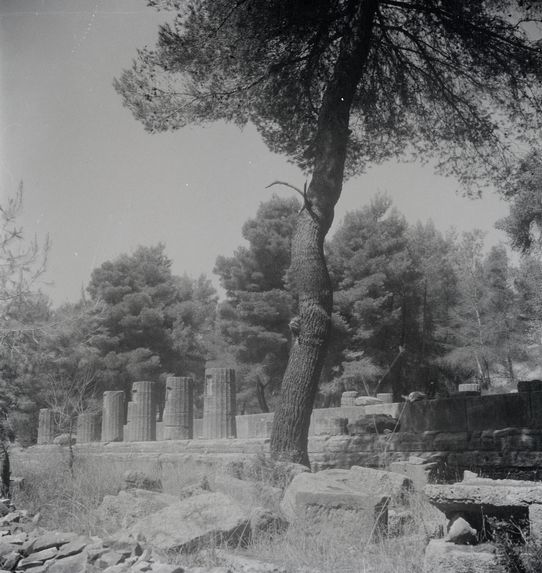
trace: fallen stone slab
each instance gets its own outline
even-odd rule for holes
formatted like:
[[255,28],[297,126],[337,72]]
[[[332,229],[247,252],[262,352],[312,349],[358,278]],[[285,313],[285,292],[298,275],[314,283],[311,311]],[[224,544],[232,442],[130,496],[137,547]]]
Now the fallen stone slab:
[[[57,553],[57,549],[54,547],[49,548],[34,552],[27,557],[26,559],[30,561],[46,561],[56,557]],[[26,560],[24,560],[20,563],[22,563]]]
[[177,504],[180,498],[170,495],[145,489],[132,488],[132,489],[120,491],[117,496],[109,495],[104,496],[101,505],[96,509],[95,514],[100,520],[105,531],[113,532],[121,528],[128,528],[138,520],[145,516],[156,512],[170,505]]
[[428,484],[423,490],[432,504],[440,510],[450,519],[459,514],[463,515],[472,526],[480,530],[484,517],[494,517],[518,523],[528,523],[529,513],[529,506],[542,503],[542,483],[536,482],[516,480],[496,480],[474,477],[468,472],[464,481],[449,485]]
[[443,540],[439,539],[430,541],[425,552],[423,568],[423,573],[506,573],[507,571],[503,561],[502,556],[498,554],[496,547],[490,544],[483,544],[475,546],[469,546],[459,545]]
[[4,556],[5,555],[17,550],[21,549],[21,545],[7,542],[0,540],[0,558]]
[[119,539],[143,541],[154,547],[167,551],[192,551],[208,543],[242,543],[247,541],[250,536],[249,515],[247,511],[224,494],[215,492],[195,496],[188,498],[139,520],[135,524],[119,535]]
[[10,534],[0,537],[0,543],[9,543],[17,545],[22,545],[28,539],[28,535],[26,533],[22,532],[17,534]]
[[297,475],[286,490],[280,505],[282,513],[289,522],[302,523],[311,528],[318,529],[330,526],[351,531],[358,535],[363,535],[374,531],[387,532],[387,510],[391,498],[401,498],[403,490],[409,487],[409,480],[399,474],[355,466],[348,470],[325,470],[315,473],[305,473]]
[[262,482],[257,482],[239,479],[225,474],[217,474],[212,481],[212,490],[220,492],[232,498],[240,504],[249,508],[254,508],[264,505],[277,508],[283,493],[280,488],[274,487]]
[[64,545],[62,545],[58,551],[57,556],[58,558],[62,558],[70,556],[75,555],[82,552],[92,541],[88,538],[84,537],[80,537]]
[[63,532],[48,532],[33,538],[29,537],[27,541],[23,546],[23,550],[28,554],[31,552],[36,552],[54,547],[58,548],[63,545],[68,543],[79,536],[75,533]]

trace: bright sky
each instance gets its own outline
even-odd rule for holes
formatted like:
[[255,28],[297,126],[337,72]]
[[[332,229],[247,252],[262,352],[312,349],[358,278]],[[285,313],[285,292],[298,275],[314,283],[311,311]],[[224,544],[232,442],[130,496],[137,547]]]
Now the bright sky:
[[[47,278],[53,284],[44,288],[56,304],[77,299],[93,268],[138,246],[164,242],[176,274],[211,275],[217,255],[229,255],[242,243],[241,226],[246,219],[254,215],[260,202],[271,197],[265,186],[278,178],[301,187],[305,179],[300,172],[281,157],[269,153],[253,128],[242,130],[223,124],[150,136],[123,106],[112,86],[113,78],[129,65],[138,48],[154,44],[158,23],[168,15],[146,7],[146,0],[0,0],[0,198],[2,202],[24,181],[24,211],[21,220],[27,237],[50,235],[52,243]],[[494,222],[506,213],[506,205],[489,193],[481,200],[469,200],[458,194],[456,181],[434,176],[430,169],[411,165],[387,164],[347,183],[337,209],[335,227],[347,211],[362,207],[376,191],[387,191],[409,221],[432,219],[441,231],[453,225],[460,231],[477,227],[488,231],[488,244],[504,240],[504,236],[493,229]],[[279,194],[288,195],[293,191],[274,188]]]

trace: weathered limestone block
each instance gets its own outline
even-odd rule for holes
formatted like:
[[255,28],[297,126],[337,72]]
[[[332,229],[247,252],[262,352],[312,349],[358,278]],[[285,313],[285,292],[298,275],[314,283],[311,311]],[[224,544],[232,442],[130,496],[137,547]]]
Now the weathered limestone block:
[[482,431],[488,429],[501,429],[511,427],[527,427],[530,419],[529,394],[521,393],[514,394],[490,395],[476,397],[472,397],[466,398],[467,431]]
[[269,438],[271,434],[274,413],[259,413],[259,414],[241,415],[236,415],[236,431],[238,439],[263,438]]
[[235,416],[236,412],[236,401],[235,370],[227,368],[211,368],[206,370],[205,381],[203,423],[203,435],[204,439],[222,438],[236,438]]
[[123,431],[125,420],[125,393],[122,391],[106,391],[103,395],[102,428],[101,442],[112,442],[123,441]]
[[156,441],[156,396],[153,381],[139,381],[133,383],[132,390],[132,401],[128,403],[128,418],[127,422],[128,430],[128,439],[131,441]]
[[78,415],[77,420],[77,425],[76,436],[77,443],[88,443],[98,441],[100,441],[100,422],[98,414],[86,412]]
[[528,392],[520,392],[521,396],[527,397],[530,407],[529,423],[529,427],[538,429],[542,428],[542,391],[532,391]]
[[333,417],[331,418],[324,418],[320,420],[317,426],[313,431],[313,435],[345,435],[349,433],[347,428],[348,422],[348,418],[338,417]]
[[193,431],[193,379],[188,377],[168,377],[166,381],[166,401],[163,416],[163,437],[165,440],[178,439],[192,439],[194,434]]
[[402,411],[405,406],[405,402],[400,403],[398,402],[384,402],[379,404],[375,404],[364,406],[366,415],[373,415],[382,414],[390,416],[393,418],[398,419],[401,417]]
[[518,381],[517,386],[518,392],[542,392],[542,380],[534,379],[535,380],[530,380]]
[[529,517],[530,535],[539,542],[542,541],[542,504],[534,503],[529,506]]
[[424,573],[506,573],[507,570],[500,555],[498,553],[495,546],[488,544],[484,544],[472,546],[457,545],[454,543],[439,539],[435,539],[430,541],[426,549],[423,569]]
[[358,395],[358,391],[347,391],[342,393],[341,398],[341,407],[355,406],[355,400]]
[[495,517],[509,521],[513,521],[518,524],[527,522],[530,504],[542,504],[542,483],[508,479],[498,480],[474,477],[471,472],[465,472],[465,477],[462,482],[450,485],[427,485],[424,490],[430,502],[443,512],[450,519],[460,513],[468,520],[471,525],[480,530],[486,517]]
[[420,433],[426,431],[453,432],[467,432],[467,402],[468,398],[460,397],[431,400],[422,400],[414,402],[406,402],[401,420],[401,427],[402,431],[407,432]]
[[143,541],[159,549],[166,551],[179,551],[188,552],[199,549],[209,544],[231,543],[236,546],[248,540],[250,536],[250,517],[248,511],[223,494],[219,493],[206,493],[188,498],[144,517],[124,531],[127,539]]
[[54,437],[54,421],[52,409],[44,408],[39,410],[38,433],[37,444],[40,445],[53,443]]
[[458,391],[460,394],[479,395],[480,395],[480,385],[476,383],[465,383],[463,384],[459,384],[458,387]]
[[401,474],[405,476],[412,481],[414,488],[418,491],[423,491],[424,488],[428,483],[433,470],[438,466],[438,462],[434,461],[428,462],[424,459],[412,456],[407,460],[395,461],[390,463],[390,471]]
[[433,443],[433,449],[441,451],[463,451],[468,449],[469,440],[469,436],[467,432],[440,432],[434,436]]
[[330,522],[335,528],[343,528],[363,537],[377,528],[381,533],[387,531],[387,511],[390,500],[394,498],[399,499],[406,493],[411,485],[409,480],[397,474],[355,466],[349,470],[331,469],[313,473],[301,473],[294,478],[286,490],[280,505],[282,513],[289,522],[302,522],[309,528],[318,530],[322,527],[329,527]]

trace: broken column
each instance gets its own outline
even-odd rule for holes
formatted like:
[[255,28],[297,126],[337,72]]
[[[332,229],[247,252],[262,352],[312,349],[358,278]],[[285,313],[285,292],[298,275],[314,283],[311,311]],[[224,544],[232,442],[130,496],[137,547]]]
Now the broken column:
[[184,439],[193,439],[193,382],[192,378],[186,377],[168,377],[166,381],[166,401],[163,416],[163,440]]
[[98,441],[100,440],[100,427],[98,414],[94,413],[87,413],[78,414],[77,420],[76,439],[77,443],[86,443]]
[[203,424],[203,439],[224,438],[236,438],[236,432],[235,420],[236,406],[235,370],[228,368],[206,368],[205,379]]
[[130,441],[152,441],[156,440],[156,399],[154,385],[153,381],[139,381],[133,383],[132,390],[132,401],[128,403],[128,419],[127,424],[128,434],[126,439]]
[[52,409],[44,408],[39,411],[38,431],[37,444],[40,445],[53,443],[54,437],[54,425],[53,414]]
[[103,395],[103,404],[102,419],[101,442],[114,442],[123,440],[123,432],[125,412],[125,393],[122,391],[106,391]]

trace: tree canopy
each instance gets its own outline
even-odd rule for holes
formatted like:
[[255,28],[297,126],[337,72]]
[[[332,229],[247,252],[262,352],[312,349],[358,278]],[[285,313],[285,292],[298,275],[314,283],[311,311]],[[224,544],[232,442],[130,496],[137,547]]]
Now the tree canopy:
[[506,145],[515,137],[524,138],[540,125],[540,104],[537,77],[540,67],[540,46],[529,37],[527,21],[537,21],[541,14],[537,3],[490,0],[375,0],[353,1],[319,0],[313,2],[252,0],[233,3],[225,0],[151,0],[148,4],[175,12],[173,21],[160,27],[156,47],[141,49],[131,69],[124,72],[115,85],[127,105],[150,132],[181,128],[189,124],[226,120],[242,125],[254,122],[270,149],[283,153],[304,167],[312,168],[315,158],[318,121],[341,54],[359,44],[367,43],[365,58],[356,53],[351,69],[342,71],[336,89],[346,94],[351,83],[352,94],[342,103],[352,114],[349,126],[348,163],[351,172],[372,163],[407,154],[445,159],[461,180],[472,182],[472,172],[465,165],[496,169],[506,157]]
[[150,0],[150,6],[172,10],[172,21],[159,27],[157,46],[140,50],[131,68],[114,85],[128,107],[150,132],[181,128],[189,124],[224,120],[240,124],[253,123],[270,149],[284,154],[312,174],[293,236],[290,279],[299,303],[299,334],[293,343],[274,420],[271,449],[274,456],[308,464],[307,445],[310,416],[331,335],[332,286],[323,251],[325,237],[331,226],[345,175],[360,171],[371,163],[408,156],[436,159],[442,169],[454,173],[465,186],[479,187],[486,179],[509,169],[516,141],[536,145],[540,126],[540,73],[542,53],[528,27],[539,25],[542,8],[538,3],[497,0],[318,0],[309,3],[301,0],[241,0],[233,4],[225,0]]

